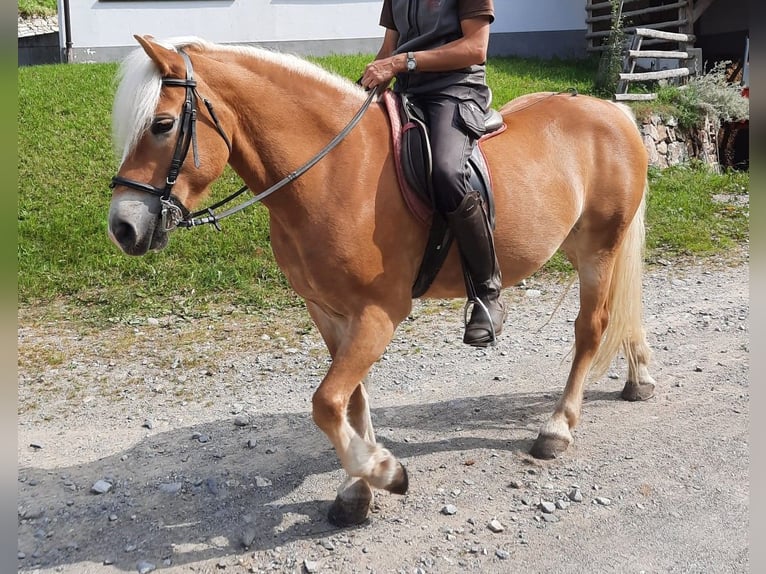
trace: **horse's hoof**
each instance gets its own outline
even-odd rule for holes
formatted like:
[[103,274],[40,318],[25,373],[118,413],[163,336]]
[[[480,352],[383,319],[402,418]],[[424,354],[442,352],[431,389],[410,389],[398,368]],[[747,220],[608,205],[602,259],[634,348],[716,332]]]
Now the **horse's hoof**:
[[399,467],[397,475],[385,489],[392,493],[402,495],[407,492],[409,483],[408,478],[408,474],[405,467],[399,462]]
[[358,525],[363,523],[367,520],[372,500],[372,492],[368,485],[362,481],[359,481],[344,492],[344,497],[337,496],[330,508],[328,512],[328,519],[331,524],[338,527],[345,527]]
[[655,385],[653,383],[645,382],[639,382],[627,381],[621,394],[622,399],[628,401],[644,401],[654,396]]
[[569,441],[561,437],[549,435],[539,435],[530,450],[530,454],[535,458],[540,459],[551,459],[556,458],[564,452],[565,452],[569,445]]

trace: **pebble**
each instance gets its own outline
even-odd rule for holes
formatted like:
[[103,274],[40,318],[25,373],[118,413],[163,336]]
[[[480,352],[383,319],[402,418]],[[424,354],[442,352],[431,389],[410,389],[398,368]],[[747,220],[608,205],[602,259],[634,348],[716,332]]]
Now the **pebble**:
[[98,494],[104,494],[110,491],[112,487],[112,484],[102,479],[95,482],[91,488],[91,492]]
[[143,428],[152,429],[154,428],[154,422],[150,419],[145,419],[142,425]]
[[271,486],[272,486],[272,481],[268,479],[259,476],[255,476],[255,485],[260,488]]
[[219,494],[219,488],[217,482],[214,478],[208,478],[205,482],[206,487],[208,491],[211,494],[215,496]]
[[514,480],[509,483],[509,487],[515,489],[519,489],[523,488],[523,484],[520,481]]
[[180,482],[175,482],[173,483],[163,483],[159,485],[159,490],[164,493],[169,494],[175,494],[179,492],[182,488],[183,484]]
[[558,499],[555,504],[557,508],[561,510],[565,510],[569,507],[571,503],[569,500],[563,499]]
[[539,504],[539,508],[541,509],[543,513],[550,514],[554,512],[556,508],[555,504],[551,502],[547,501],[541,501]]
[[141,574],[147,574],[155,570],[156,566],[150,562],[143,560],[136,564],[137,571]]
[[249,438],[246,444],[247,448],[252,449],[256,447],[256,440],[252,438],[250,440]]
[[36,508],[24,510],[21,514],[22,518],[31,520],[36,519],[42,517],[44,513],[44,509],[40,507]]
[[560,520],[559,517],[553,514],[543,514],[542,517],[543,521],[547,522],[552,523],[558,522]]
[[498,533],[503,532],[505,528],[504,527],[497,519],[493,519],[487,524],[487,528],[494,533]]
[[307,573],[310,574],[317,572],[319,569],[319,564],[317,561],[313,561],[305,559],[303,563],[304,568]]
[[238,414],[240,415],[235,416],[234,421],[233,421],[235,426],[244,427],[244,426],[248,426],[250,424],[250,420],[248,416],[246,415]]
[[511,554],[507,551],[502,549],[497,549],[499,550],[496,550],[495,554],[499,559],[504,560],[509,558]]
[[579,488],[573,488],[568,494],[568,498],[573,502],[582,502],[583,498],[582,494]]
[[445,515],[453,515],[457,513],[457,507],[453,505],[449,504],[447,505],[446,505],[441,509],[441,513]]
[[595,497],[595,502],[600,505],[607,506],[611,505],[611,499],[604,497]]
[[250,547],[253,543],[255,539],[256,535],[255,528],[251,525],[247,525],[242,532],[241,538],[242,544],[246,549]]

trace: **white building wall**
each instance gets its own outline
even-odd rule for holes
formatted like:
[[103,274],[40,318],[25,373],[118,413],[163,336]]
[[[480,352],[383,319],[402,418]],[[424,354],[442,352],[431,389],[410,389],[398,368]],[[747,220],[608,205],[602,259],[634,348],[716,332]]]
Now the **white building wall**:
[[[384,32],[378,23],[382,0],[129,0],[69,0],[71,40],[76,61],[102,61],[115,59],[136,46],[133,34],[152,35],[158,38],[193,35],[220,43],[236,43],[257,44],[308,54],[375,52]],[[491,29],[494,36],[549,32],[585,31],[585,0],[495,0],[496,20]],[[58,0],[62,48],[65,48],[64,0]],[[524,42],[534,42],[535,37],[529,37]]]

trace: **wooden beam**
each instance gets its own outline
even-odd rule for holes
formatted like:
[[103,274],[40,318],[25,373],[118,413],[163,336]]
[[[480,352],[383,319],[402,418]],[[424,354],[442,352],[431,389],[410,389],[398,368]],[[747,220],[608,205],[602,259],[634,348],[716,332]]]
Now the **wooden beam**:
[[[632,11],[627,11],[622,13],[623,20],[627,19],[633,16],[668,11],[677,8],[685,7],[687,4],[687,0],[682,0],[671,4],[660,6],[650,7]],[[610,15],[599,16],[586,18],[586,23],[611,20],[613,15],[609,14]]]
[[623,94],[615,94],[614,98],[617,101],[648,101],[657,99],[657,94],[653,93],[627,93]]
[[666,40],[681,42],[695,42],[695,36],[690,34],[684,34],[668,32],[660,30],[654,28],[670,27],[674,25],[681,25],[687,22],[684,20],[678,20],[678,21],[655,24],[653,28],[635,28],[635,34],[645,37],[652,38],[658,38]]
[[[611,2],[607,1],[605,2],[601,2],[593,4],[589,3],[586,7],[586,11],[594,11],[602,9],[611,9]],[[627,4],[632,3],[639,0],[623,0],[623,4]]]
[[688,68],[677,68],[650,72],[634,73],[619,73],[619,80],[636,81],[655,80],[689,76],[690,72]]
[[629,50],[628,55],[632,58],[653,58],[676,59],[683,60],[690,59],[694,56],[690,56],[688,52],[676,51],[648,50]]
[[[655,29],[640,28],[632,27],[626,27],[622,30],[627,34],[641,30],[646,33],[640,34],[645,37],[656,38],[661,38],[666,40],[691,43],[695,41],[695,36],[690,34],[683,34],[667,32]],[[678,27],[687,24],[687,20],[683,19],[679,20],[653,24],[654,28],[659,28]],[[609,36],[610,30],[587,33],[585,36],[586,39]]]

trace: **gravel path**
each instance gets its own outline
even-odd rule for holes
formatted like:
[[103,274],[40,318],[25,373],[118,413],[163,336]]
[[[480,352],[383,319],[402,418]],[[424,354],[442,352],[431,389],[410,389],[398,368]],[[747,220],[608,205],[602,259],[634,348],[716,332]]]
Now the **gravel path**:
[[645,274],[646,321],[658,394],[643,404],[621,402],[625,360],[617,359],[606,377],[587,387],[582,423],[574,431],[575,443],[561,459],[541,463],[526,455],[542,422],[549,416],[566,380],[578,289],[573,287],[550,318],[565,286],[535,279],[505,292],[510,314],[499,345],[482,351],[461,345],[461,302],[419,302],[372,373],[371,396],[378,439],[403,460],[410,473],[410,492],[403,497],[380,492],[368,524],[338,531],[324,517],[342,476],[334,452],[310,419],[310,398],[329,363],[317,332],[303,312],[251,315],[228,310],[195,322],[176,317],[145,317],[130,324],[116,323],[97,328],[72,321],[47,322],[38,310],[22,309],[19,314],[18,519],[19,571],[40,573],[185,572],[374,572],[439,573],[466,572],[744,572],[748,570],[749,447],[749,265],[709,262],[659,265]]

